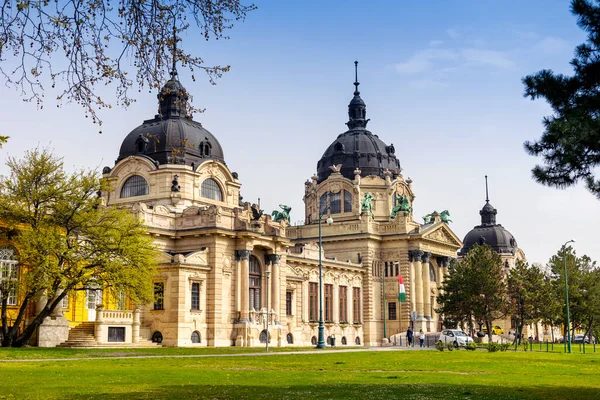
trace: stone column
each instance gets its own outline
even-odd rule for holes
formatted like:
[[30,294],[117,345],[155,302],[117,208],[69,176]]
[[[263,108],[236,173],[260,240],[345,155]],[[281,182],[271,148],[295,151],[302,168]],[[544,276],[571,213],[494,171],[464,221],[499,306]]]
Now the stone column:
[[414,270],[415,282],[415,287],[417,319],[424,317],[423,288],[423,278],[422,257],[424,252],[420,250],[413,251],[415,271]]
[[270,307],[275,312],[274,319],[276,324],[279,324],[279,319],[278,317],[281,312],[280,307],[280,265],[281,255],[277,254],[269,254],[265,257],[267,258],[267,263],[271,265],[271,272],[272,270],[271,279],[271,291],[270,295],[271,303]]
[[139,343],[140,325],[140,312],[139,308],[135,308],[133,312],[132,334],[132,343],[137,344],[135,343]]
[[308,323],[309,321],[309,283],[308,278],[304,278],[306,279],[302,282],[302,291],[300,300],[301,302],[302,318],[302,322],[304,323]]
[[429,265],[431,254],[430,252],[425,252],[422,257],[423,296],[424,300],[424,315],[429,321],[431,318],[431,296],[430,265]]
[[252,251],[248,250],[236,250],[236,259],[240,276],[240,310],[241,308],[240,317],[240,322],[248,322],[249,318],[249,257]]
[[409,288],[408,293],[410,297],[410,304],[409,319],[411,311],[416,311],[416,304],[415,281],[415,277],[414,268],[415,270],[414,261],[414,250],[408,250],[409,269],[408,284]]

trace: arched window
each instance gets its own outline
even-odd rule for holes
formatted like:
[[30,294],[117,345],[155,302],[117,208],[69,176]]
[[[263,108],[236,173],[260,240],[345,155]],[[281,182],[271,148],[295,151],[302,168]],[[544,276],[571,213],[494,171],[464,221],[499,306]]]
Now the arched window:
[[127,179],[122,187],[120,195],[121,198],[125,198],[139,196],[147,195],[149,192],[149,187],[145,179],[141,176],[137,175],[134,175]]
[[255,256],[251,255],[249,261],[249,289],[250,309],[260,310],[261,306],[261,268],[258,260]]
[[334,214],[345,212],[352,212],[352,195],[348,190],[343,190],[343,198],[342,195],[342,191],[337,193],[327,192],[321,195],[319,200],[319,204],[321,215]]
[[7,305],[16,305],[17,299],[17,295],[18,265],[15,255],[15,249],[9,246],[2,246],[0,249],[0,295],[4,289],[8,294],[7,301]]
[[432,263],[429,263],[429,270],[430,280],[431,282],[435,282],[436,280],[436,274],[435,269]]
[[342,345],[347,345],[347,340],[345,336],[343,336],[341,340]]
[[290,333],[289,332],[286,336],[287,342],[289,344],[293,344],[294,340],[293,339],[293,335]]
[[317,339],[314,335],[311,339],[311,344],[313,345],[317,345]]
[[199,332],[198,331],[194,331],[191,336],[191,339],[192,343],[201,343],[201,337]]
[[[267,337],[267,332],[268,331],[264,330],[260,332],[259,339],[260,343],[266,343]],[[269,342],[271,342],[270,337],[270,331],[268,334],[269,338]]]
[[358,335],[355,339],[355,343],[356,345],[360,345],[361,343],[360,337]]
[[208,141],[206,137],[205,140],[201,142],[199,146],[200,154],[203,157],[210,157],[212,147],[209,141]]
[[152,336],[152,342],[155,343],[162,343],[163,340],[163,336],[161,332],[157,331],[155,331]]
[[201,186],[201,195],[202,197],[220,201],[222,201],[223,196],[220,187],[216,181],[211,178],[207,178],[209,179],[204,180]]

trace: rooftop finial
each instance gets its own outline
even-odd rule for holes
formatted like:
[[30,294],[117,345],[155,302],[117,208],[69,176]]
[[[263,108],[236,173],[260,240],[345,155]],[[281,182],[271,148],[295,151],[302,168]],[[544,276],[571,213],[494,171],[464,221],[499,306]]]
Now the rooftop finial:
[[489,203],[488,186],[488,179],[487,175],[485,175],[486,189],[486,203]]
[[355,80],[354,84],[355,86],[355,90],[354,94],[355,96],[360,94],[359,90],[358,92],[358,87],[360,83],[358,81],[357,75],[357,71],[358,61],[356,61],[354,62],[355,66]]
[[174,16],[173,27],[173,40],[172,61],[172,68],[170,73],[172,78],[174,78],[177,74],[176,66],[177,54],[177,38],[176,31],[177,33],[176,24],[176,19]]

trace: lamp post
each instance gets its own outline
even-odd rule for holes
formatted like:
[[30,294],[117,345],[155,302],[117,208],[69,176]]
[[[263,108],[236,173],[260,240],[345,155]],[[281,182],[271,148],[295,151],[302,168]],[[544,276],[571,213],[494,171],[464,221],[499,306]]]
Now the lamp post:
[[[325,341],[324,330],[323,307],[323,292],[322,259],[322,218],[325,213],[321,206],[319,204],[318,232],[319,242],[319,313],[318,336],[318,342],[316,348],[319,349],[324,349],[326,346]],[[329,191],[327,194],[327,207],[326,211],[329,212]],[[331,224],[333,220],[330,215],[327,219],[327,224]]]
[[566,248],[567,244],[576,242],[573,240],[568,240],[563,246],[564,275],[565,285],[566,310],[566,319],[567,341],[567,345],[568,353],[571,353],[571,345],[570,324],[569,300],[568,289],[568,280],[566,262]]
[[267,268],[265,272],[266,274],[266,301],[267,305],[266,310],[266,351],[267,353],[269,350],[269,279],[271,271],[269,267],[267,265]]

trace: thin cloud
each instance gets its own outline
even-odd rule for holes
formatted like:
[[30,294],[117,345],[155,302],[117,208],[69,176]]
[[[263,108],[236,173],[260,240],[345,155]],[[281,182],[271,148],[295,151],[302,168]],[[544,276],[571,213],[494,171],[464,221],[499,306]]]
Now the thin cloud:
[[507,53],[500,51],[484,49],[468,48],[460,51],[462,57],[467,63],[484,66],[491,66],[500,69],[509,69],[514,68],[516,64]]

